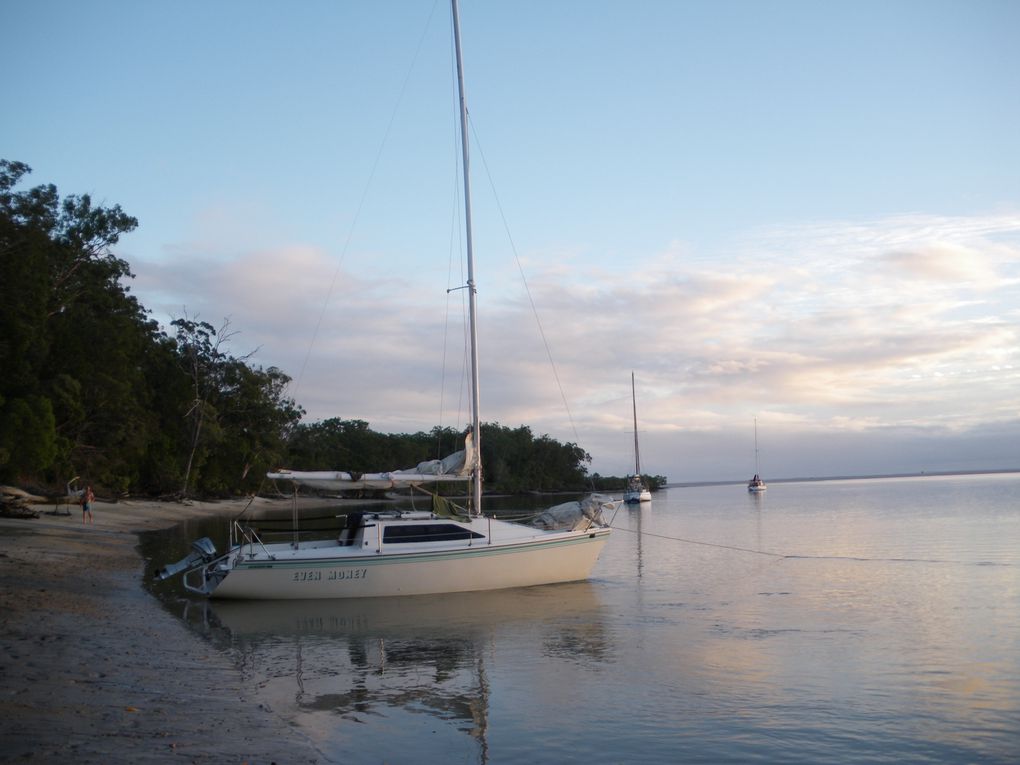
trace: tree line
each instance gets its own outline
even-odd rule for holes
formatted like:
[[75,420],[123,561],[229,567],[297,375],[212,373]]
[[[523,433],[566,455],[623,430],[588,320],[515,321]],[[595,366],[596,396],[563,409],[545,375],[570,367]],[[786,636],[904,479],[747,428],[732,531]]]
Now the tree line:
[[[98,486],[108,495],[189,496],[226,496],[265,491],[264,473],[284,465],[302,469],[346,469],[365,472],[411,466],[462,449],[464,433],[447,428],[412,434],[385,434],[372,431],[366,421],[333,419],[303,424],[304,409],[287,394],[289,376],[276,367],[263,368],[227,351],[233,332],[227,321],[216,327],[196,317],[177,317],[165,331],[131,293],[126,281],[133,277],[128,263],[115,255],[112,248],[139,223],[118,206],[96,206],[88,194],[60,197],[54,184],[15,190],[31,170],[24,162],[0,160],[0,482],[59,491],[74,476]],[[592,480],[587,471],[591,456],[577,445],[535,435],[525,426],[513,428],[487,422],[482,427],[482,455],[487,490],[508,492],[591,489]]]

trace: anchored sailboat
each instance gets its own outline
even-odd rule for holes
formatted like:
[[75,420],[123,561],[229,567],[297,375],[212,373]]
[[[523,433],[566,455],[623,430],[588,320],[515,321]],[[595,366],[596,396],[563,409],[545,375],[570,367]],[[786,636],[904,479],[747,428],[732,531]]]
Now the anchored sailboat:
[[471,497],[466,515],[442,515],[437,512],[351,512],[337,539],[265,544],[253,528],[232,523],[228,552],[219,556],[208,537],[194,542],[190,556],[157,572],[158,579],[184,572],[184,586],[192,592],[217,598],[268,599],[350,598],[428,594],[499,589],[587,579],[611,532],[602,512],[616,507],[610,499],[594,494],[582,501],[563,503],[541,513],[528,525],[498,519],[482,513],[482,470],[479,439],[480,431],[476,289],[472,239],[467,119],[458,2],[451,0],[460,102],[460,130],[465,200],[465,226],[469,315],[472,424],[462,452],[410,468],[377,473],[277,471],[267,477],[315,488],[405,488],[452,481],[471,482]]
[[629,479],[627,488],[624,493],[624,502],[628,504],[634,504],[651,501],[651,494],[648,488],[643,483],[640,466],[636,406],[636,395],[634,374],[632,371],[632,401],[634,425],[634,438],[635,472]]
[[757,421],[755,417],[754,424],[755,454],[755,474],[748,484],[748,491],[754,493],[764,492],[768,487],[760,476],[758,460]]

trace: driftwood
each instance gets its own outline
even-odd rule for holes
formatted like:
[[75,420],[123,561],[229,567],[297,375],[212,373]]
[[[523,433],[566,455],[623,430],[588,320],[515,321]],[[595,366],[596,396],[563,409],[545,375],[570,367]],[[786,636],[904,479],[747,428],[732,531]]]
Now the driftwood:
[[31,504],[25,496],[20,496],[4,491],[0,493],[0,516],[4,517],[23,518],[39,518],[39,512],[31,507]]
[[[54,509],[50,514],[60,514],[70,515],[69,505],[80,503],[80,495],[72,494],[44,496],[30,493],[16,487],[8,486],[0,486],[0,516],[19,518],[39,518],[40,512],[32,506],[54,504]],[[62,504],[66,507],[65,511],[60,513],[59,509]]]

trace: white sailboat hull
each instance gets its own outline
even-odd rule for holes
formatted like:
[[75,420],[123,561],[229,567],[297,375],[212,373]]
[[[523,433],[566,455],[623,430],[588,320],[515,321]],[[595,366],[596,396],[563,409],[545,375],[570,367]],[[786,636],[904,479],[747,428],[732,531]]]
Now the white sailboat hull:
[[634,504],[644,502],[650,502],[652,498],[650,491],[645,489],[630,491],[632,490],[625,491],[623,499],[626,504]]
[[225,576],[208,594],[214,598],[239,599],[309,599],[382,597],[490,590],[583,580],[588,577],[609,535],[609,528],[600,528],[587,532],[567,532],[536,540],[505,545],[481,544],[454,549],[414,552],[366,554],[359,550],[347,555],[285,556],[277,554],[275,560],[232,555]]

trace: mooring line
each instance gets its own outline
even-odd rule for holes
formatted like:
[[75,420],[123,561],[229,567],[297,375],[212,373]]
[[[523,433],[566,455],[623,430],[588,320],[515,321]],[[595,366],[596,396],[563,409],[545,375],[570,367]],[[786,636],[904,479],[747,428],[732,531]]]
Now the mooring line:
[[729,545],[708,542],[666,535],[614,526],[610,526],[615,530],[675,541],[683,542],[689,544],[725,549],[749,553],[783,559],[791,556],[782,554]]
[[864,562],[915,563],[946,564],[968,566],[999,567],[1015,567],[1016,564],[1008,562],[949,560],[945,559],[899,558],[882,558],[857,556],[789,554],[758,550],[738,546],[715,543],[644,531],[640,531],[611,525],[614,531],[621,531],[690,544],[729,550],[770,557],[782,560],[836,560]]

